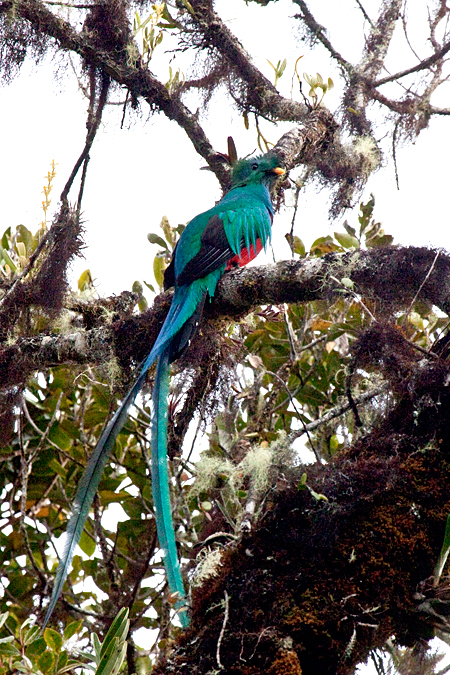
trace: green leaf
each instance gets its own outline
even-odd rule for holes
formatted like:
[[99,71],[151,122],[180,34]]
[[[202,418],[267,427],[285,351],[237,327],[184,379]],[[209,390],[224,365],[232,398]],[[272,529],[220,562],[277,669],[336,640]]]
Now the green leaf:
[[129,621],[128,616],[129,612],[128,608],[122,608],[112,623],[102,644],[96,634],[92,634],[92,642],[94,649],[94,659],[97,666],[96,675],[117,675],[125,657],[127,645],[126,640],[129,630]]
[[145,281],[143,282],[148,289],[152,292],[155,293],[155,289],[153,285],[148,283]]
[[324,501],[328,502],[329,501],[327,497],[323,494],[322,493],[318,493],[312,489],[313,488],[308,487],[310,493],[313,498],[317,501]]
[[5,613],[0,613],[0,629],[6,621],[9,615],[9,612],[3,612]]
[[365,204],[361,202],[360,207],[361,215],[357,217],[360,224],[360,234],[362,235],[368,226],[372,217],[375,201],[373,194],[371,194],[371,199]]
[[88,535],[84,529],[80,538],[79,545],[81,549],[86,555],[90,557],[95,553],[96,543],[91,536]]
[[114,638],[110,646],[110,649],[103,655],[100,663],[96,671],[96,675],[117,675],[121,667],[125,657],[127,648],[126,642],[121,645],[118,638]]
[[340,446],[340,443],[336,434],[333,434],[330,438],[329,442],[329,446],[330,452],[332,455],[336,453]]
[[[63,673],[72,671],[73,672],[76,668],[85,667],[86,667],[86,664],[80,661],[69,659],[71,660],[68,660],[66,665],[60,668],[58,666],[57,671],[56,670],[57,675],[62,675]],[[90,660],[93,656],[89,654],[89,658]]]
[[0,641],[0,645],[9,643],[15,640],[14,636],[8,636],[4,638],[1,638]]
[[17,269],[16,265],[13,263],[9,255],[5,249],[1,248],[0,253],[3,257],[3,258],[13,272],[15,272]]
[[67,474],[67,470],[55,459],[57,458],[52,458],[54,459],[51,459],[48,465],[54,472],[64,479],[66,479]]
[[99,495],[101,500],[102,506],[106,506],[112,503],[117,503],[126,500],[134,499],[128,492],[124,491],[117,492],[112,490],[100,490]]
[[346,220],[343,224],[344,229],[346,230],[348,234],[354,237],[356,237],[356,232],[355,228],[351,227]]
[[334,242],[331,236],[327,235],[329,236],[321,237],[315,240],[311,246],[310,252],[315,255],[322,255],[329,252],[338,250],[338,246]]
[[64,640],[67,641],[77,633],[81,630],[83,622],[84,621],[80,620],[78,621],[74,621],[69,624],[68,625],[65,629],[64,632]]
[[63,638],[58,632],[50,628],[46,628],[43,634],[45,641],[48,647],[53,651],[59,653],[62,647],[63,642]]
[[182,3],[187,10],[193,15],[195,15],[194,9],[189,1],[190,0],[181,0]]
[[308,473],[304,472],[301,477],[300,481],[297,487],[299,491],[300,490],[305,489],[307,484],[307,474]]
[[19,650],[13,643],[14,637],[10,635],[9,637],[0,639],[0,654],[8,656],[16,656],[21,654]]
[[178,28],[179,24],[170,14],[166,3],[164,3],[164,8],[162,13],[162,17],[164,18],[167,23],[160,23],[161,27],[168,29]]
[[[370,239],[366,239],[366,243],[368,247],[381,247],[393,245],[392,244],[395,238],[391,235],[387,235],[383,234],[379,236],[371,237]],[[380,231],[383,232],[383,230]]]
[[28,257],[35,247],[34,238],[30,230],[23,225],[24,224],[20,224],[16,227],[17,235],[17,240],[23,242],[25,246],[26,253]]
[[68,661],[68,654],[66,650],[64,650],[59,654],[58,661],[56,667],[57,671],[59,672],[64,669]]
[[1,246],[4,248],[9,249],[10,247],[11,231],[11,227],[8,227],[5,231],[2,237],[1,242]]
[[102,644],[100,654],[101,658],[106,653],[112,640],[117,638],[120,641],[125,640],[129,630],[129,620],[128,618],[129,612],[128,608],[122,608],[113,621]]
[[164,272],[167,266],[165,259],[163,256],[156,255],[153,262],[153,272],[157,283],[160,288],[163,288],[164,282]]
[[347,288],[352,289],[353,289],[355,284],[354,283],[351,279],[346,277],[342,277],[340,280],[341,284]]
[[93,282],[92,276],[89,269],[86,269],[80,276],[77,283],[79,291],[82,292],[87,290],[92,286]]
[[141,312],[143,312],[147,310],[148,308],[148,303],[145,297],[143,296],[142,295],[138,302],[138,307]]
[[91,637],[92,642],[94,649],[94,659],[97,664],[100,662],[101,656],[101,652],[102,644],[97,636],[94,632]]
[[433,573],[435,581],[434,582],[434,586],[437,586],[441,577],[444,568],[450,551],[450,513],[447,517],[446,524],[443,541],[440,553]]
[[335,238],[345,249],[353,248],[359,249],[359,243],[357,238],[347,233],[343,233],[335,232],[334,234]]
[[56,658],[53,652],[49,651],[45,651],[40,657],[37,662],[38,669],[45,673],[50,673],[53,668]]
[[72,435],[66,432],[63,428],[61,424],[56,424],[52,426],[52,427],[48,435],[49,439],[58,446],[61,450],[68,451],[72,447],[73,439]]
[[294,252],[302,257],[306,256],[306,251],[305,246],[302,240],[297,236],[293,236],[293,246]]
[[24,637],[23,640],[23,644],[26,646],[30,644],[37,639],[38,636],[40,632],[40,630],[39,626],[32,626],[27,632]]
[[26,652],[27,657],[31,659],[35,659],[45,652],[47,645],[44,637],[40,637],[35,640],[27,647]]
[[131,500],[124,501],[121,505],[125,512],[129,517],[137,520],[140,518],[142,511],[141,506],[138,504],[136,499],[129,499]]
[[168,251],[168,246],[166,242],[163,238],[158,235],[154,233],[150,233],[146,236],[150,243],[159,245],[163,248]]

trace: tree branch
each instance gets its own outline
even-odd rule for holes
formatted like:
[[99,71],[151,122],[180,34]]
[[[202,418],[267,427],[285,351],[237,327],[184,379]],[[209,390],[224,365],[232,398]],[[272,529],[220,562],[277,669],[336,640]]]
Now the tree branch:
[[442,58],[447,53],[450,51],[450,42],[447,42],[441,49],[431,56],[421,62],[415,66],[397,73],[375,81],[369,84],[373,87],[377,87],[387,83],[395,81],[408,75],[430,67]]
[[[213,302],[205,306],[205,316],[214,319],[228,317],[236,320],[246,315],[258,306],[266,304],[299,303],[323,300],[331,302],[342,296],[343,287],[332,279],[349,278],[354,282],[354,292],[379,303],[385,310],[395,306],[396,310],[408,308],[417,291],[417,279],[426,279],[420,292],[420,300],[433,304],[450,315],[450,255],[443,253],[435,260],[437,252],[424,247],[373,249],[342,254],[329,254],[321,258],[284,261],[271,265],[238,269],[225,274],[219,282]],[[137,316],[127,316],[108,326],[68,334],[41,336],[18,340],[15,344],[3,348],[0,354],[0,389],[15,384],[14,372],[18,362],[23,367],[25,362],[30,371],[65,364],[79,364],[106,363],[114,354],[120,363],[140,362],[150,350],[170,305],[172,293],[168,292],[159,296],[151,309]]]
[[403,0],[384,0],[379,11],[379,15],[366,40],[364,51],[359,63],[354,69],[349,88],[345,94],[343,103],[347,110],[353,111],[352,115],[346,115],[352,129],[361,135],[372,135],[371,124],[367,117],[366,111],[372,89],[368,89],[368,83],[372,82],[383,66],[393,35],[396,23],[399,18]]
[[317,22],[306,4],[303,0],[293,0],[294,4],[298,5],[302,11],[302,15],[296,15],[295,18],[301,18],[308,28],[314,41],[319,41],[329,52],[333,58],[337,61],[344,73],[348,76],[352,74],[354,70],[353,65],[342,57],[342,56],[333,46],[325,34],[325,28]]

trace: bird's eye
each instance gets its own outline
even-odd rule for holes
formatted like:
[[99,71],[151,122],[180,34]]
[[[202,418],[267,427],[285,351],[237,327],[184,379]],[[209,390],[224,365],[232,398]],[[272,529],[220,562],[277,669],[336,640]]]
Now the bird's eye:
[[254,162],[256,163],[253,163],[251,167],[253,171],[258,169],[258,163]]

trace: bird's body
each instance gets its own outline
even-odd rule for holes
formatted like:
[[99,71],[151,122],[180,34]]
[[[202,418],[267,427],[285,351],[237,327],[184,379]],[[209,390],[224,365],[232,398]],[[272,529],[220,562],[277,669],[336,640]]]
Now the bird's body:
[[[283,172],[274,156],[268,156],[240,161],[233,168],[232,189],[211,209],[197,216],[189,222],[176,245],[171,262],[165,273],[165,289],[174,286],[175,290],[170,310],[150,353],[141,365],[139,376],[100,438],[81,479],[74,502],[73,514],[68,524],[66,546],[58,568],[51,600],[44,622],[46,624],[60,594],[105,466],[108,461],[118,434],[126,420],[129,409],[144,383],[148,369],[158,360],[152,397],[153,407],[151,444],[152,454],[152,489],[158,537],[164,555],[169,589],[178,595],[177,608],[186,610],[184,589],[179,567],[171,513],[167,459],[167,429],[170,364],[188,347],[197,327],[206,299],[214,296],[217,284],[226,269],[250,262],[270,240],[273,211],[269,189],[275,178]],[[187,611],[180,611],[182,625],[188,626]]]

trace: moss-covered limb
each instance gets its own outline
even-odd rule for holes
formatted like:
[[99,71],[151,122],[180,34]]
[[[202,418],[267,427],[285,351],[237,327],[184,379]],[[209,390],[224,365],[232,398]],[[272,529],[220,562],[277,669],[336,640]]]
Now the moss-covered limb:
[[[422,284],[419,300],[433,304],[450,314],[450,257],[442,252],[437,259],[434,250],[410,247],[374,249],[343,254],[330,254],[323,257],[281,262],[274,265],[235,270],[225,275],[219,283],[214,301],[206,306],[205,313],[208,317],[221,320],[225,317],[241,318],[261,304],[299,303],[341,297],[343,289],[335,280],[346,277],[353,279],[355,292],[373,301],[377,318],[381,318],[392,311],[408,308]],[[148,353],[159,331],[169,307],[171,292],[159,295],[151,309],[137,316],[131,315],[129,299],[111,304],[112,320],[106,325],[99,326],[98,312],[105,309],[94,302],[94,315],[84,308],[83,312],[88,318],[85,324],[96,326],[88,330],[78,330],[56,335],[43,335],[21,339],[14,344],[6,346],[0,351],[0,388],[16,384],[34,370],[67,363],[88,364],[101,364],[114,356],[123,367],[139,363]],[[435,262],[434,267],[423,285],[423,283]],[[191,359],[188,351],[186,358]]]
[[43,308],[49,315],[54,316],[61,311],[65,297],[68,291],[67,270],[69,264],[76,256],[80,254],[83,247],[82,237],[83,227],[76,212],[63,205],[55,217],[50,229],[44,233],[23,270],[5,290],[0,300],[0,341],[4,342],[9,336],[22,314],[28,310],[31,305]]
[[297,303],[342,296],[343,288],[335,281],[349,277],[354,283],[353,291],[375,302],[375,311],[382,317],[394,309],[407,308],[432,268],[431,273],[423,286],[417,299],[435,304],[446,313],[450,313],[450,257],[443,251],[434,264],[436,252],[424,247],[386,247],[342,254],[332,253],[319,258],[307,258],[297,261],[283,261],[276,264],[233,271],[223,276],[219,283],[213,304],[207,306],[205,313],[211,316],[243,316],[256,306],[263,304]]
[[[228,617],[221,641],[220,658],[225,673],[253,675],[276,671],[274,665],[284,659],[293,666],[280,672],[308,675],[347,675],[376,648],[393,635],[400,644],[407,645],[433,637],[435,626],[445,624],[445,618],[424,611],[436,597],[446,598],[444,585],[434,588],[428,581],[439,556],[450,506],[450,393],[448,364],[417,359],[413,350],[390,339],[389,331],[366,336],[358,353],[375,368],[380,361],[376,342],[385,339],[384,351],[405,365],[408,360],[413,376],[405,379],[405,370],[388,369],[391,387],[397,391],[398,403],[375,430],[326,466],[318,464],[284,473],[286,481],[275,486],[266,499],[264,510],[250,537],[223,552],[219,574],[194,592],[191,630],[182,636],[169,659],[154,671],[159,675],[207,674],[217,666],[217,646],[224,622],[226,596]],[[306,470],[308,485],[328,498],[328,502],[316,501],[308,490],[298,490],[301,472]],[[443,602],[443,615],[449,611],[447,601]]]
[[[22,382],[34,371],[65,364],[94,365],[105,365],[114,357],[122,367],[129,367],[131,363],[138,364],[148,353],[157,336],[169,308],[171,293],[158,297],[152,309],[137,316],[130,315],[128,302],[126,304],[125,315],[119,319],[115,313],[112,315],[113,321],[106,325],[85,330],[84,328],[59,334],[39,335],[28,338],[19,338],[15,343],[3,346],[0,350],[0,390],[13,386]],[[115,309],[119,310],[120,304]]]

